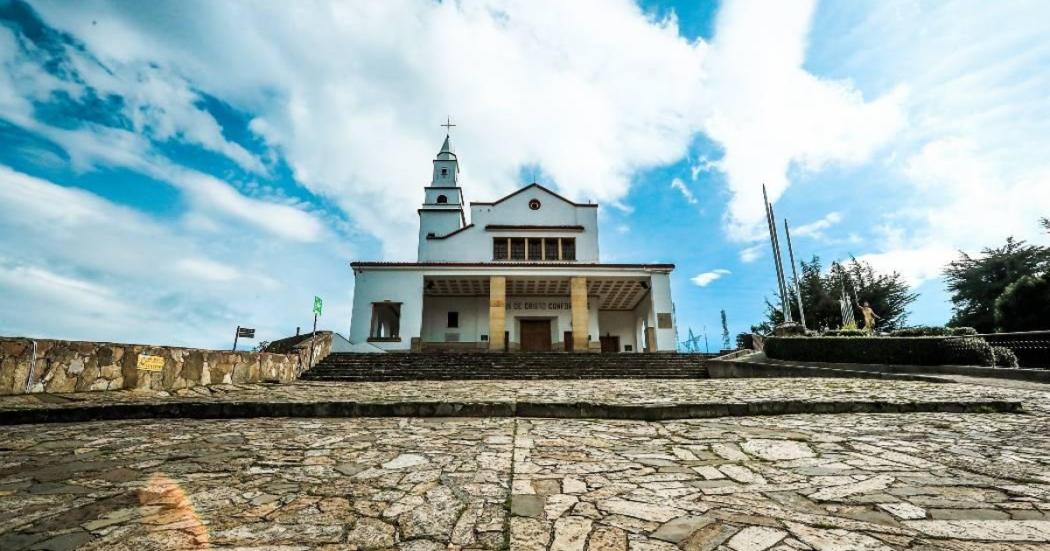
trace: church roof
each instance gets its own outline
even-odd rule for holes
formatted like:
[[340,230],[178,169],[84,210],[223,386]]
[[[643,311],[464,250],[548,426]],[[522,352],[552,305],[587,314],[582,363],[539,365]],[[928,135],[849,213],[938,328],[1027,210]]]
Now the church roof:
[[597,208],[598,204],[586,203],[576,203],[553,191],[535,182],[527,186],[521,188],[493,202],[471,202],[470,205],[482,205],[493,206],[507,200],[512,197],[529,189],[538,188],[553,196],[558,199],[577,207],[592,207]]

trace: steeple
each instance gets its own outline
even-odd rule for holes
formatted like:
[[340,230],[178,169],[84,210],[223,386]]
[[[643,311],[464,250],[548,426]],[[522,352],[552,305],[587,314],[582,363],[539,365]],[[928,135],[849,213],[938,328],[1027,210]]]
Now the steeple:
[[450,141],[450,135],[446,134],[446,136],[439,153],[437,158],[441,159],[443,155],[447,158],[448,156],[455,157],[455,154],[452,148]]
[[456,125],[451,123],[449,118],[447,123],[440,126],[446,127],[446,136],[439,152],[433,162],[434,166],[432,181],[431,186],[438,187],[454,187],[458,186],[458,173],[459,171],[458,160],[451,144],[450,129]]
[[[418,211],[420,219],[418,251],[418,258],[426,258],[428,248],[431,240],[442,237],[462,229],[466,224],[463,194],[458,185],[459,164],[451,143],[450,135],[447,130],[446,135],[440,150],[433,161],[433,174],[431,184],[425,188],[425,198],[422,206]],[[449,129],[455,126],[449,119],[443,126]]]

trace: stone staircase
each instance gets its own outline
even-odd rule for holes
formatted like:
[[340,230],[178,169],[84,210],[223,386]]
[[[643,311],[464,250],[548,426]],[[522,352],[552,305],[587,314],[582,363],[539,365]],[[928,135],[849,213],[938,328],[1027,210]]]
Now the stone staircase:
[[508,353],[332,353],[312,369],[302,375],[301,379],[316,381],[403,381],[407,380],[546,379],[674,379],[709,378],[701,355],[668,353],[632,354]]

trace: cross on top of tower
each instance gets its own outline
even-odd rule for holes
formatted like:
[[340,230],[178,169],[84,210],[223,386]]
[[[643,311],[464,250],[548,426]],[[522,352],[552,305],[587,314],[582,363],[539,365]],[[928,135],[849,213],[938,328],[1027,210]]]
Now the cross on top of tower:
[[450,134],[450,129],[458,125],[451,123],[451,121],[450,117],[447,117],[447,121],[445,124],[439,125],[446,128],[446,135]]

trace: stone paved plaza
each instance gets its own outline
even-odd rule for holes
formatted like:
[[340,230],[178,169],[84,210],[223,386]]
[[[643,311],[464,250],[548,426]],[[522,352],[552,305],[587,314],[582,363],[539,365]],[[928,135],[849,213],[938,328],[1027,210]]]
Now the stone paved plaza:
[[993,399],[1024,400],[1029,407],[1044,407],[1042,397],[1050,385],[1009,381],[982,380],[983,384],[936,383],[869,379],[757,378],[752,379],[614,380],[427,381],[338,383],[304,382],[277,385],[259,384],[219,385],[176,391],[116,391],[81,393],[16,395],[0,396],[0,410],[76,407],[80,405],[123,403],[263,401],[272,403],[328,401],[381,402],[416,401],[439,403],[453,401],[510,402],[520,400],[543,402],[572,402],[583,401],[621,405],[695,403],[743,403],[790,399],[800,399],[813,402],[840,400],[880,400],[888,402],[935,401],[971,401]]
[[[690,382],[689,392],[717,388],[742,400],[779,392],[835,397],[845,392],[886,395],[931,392],[998,396],[1024,401],[1025,414],[958,414],[936,413],[767,416],[651,422],[585,419],[419,418],[168,420],[121,421],[0,427],[0,549],[110,549],[121,550],[233,548],[265,550],[320,549],[486,549],[615,550],[619,549],[822,550],[883,549],[1026,550],[1050,549],[1050,390],[1038,385],[992,386],[881,381],[776,379]],[[501,392],[543,392],[566,399],[588,392],[630,399],[665,400],[683,381],[586,382],[484,383]],[[401,386],[404,394],[444,391],[463,383],[416,383]],[[392,392],[397,386],[360,385],[355,392]],[[298,392],[281,387],[230,392]],[[325,392],[349,392],[329,385]]]

